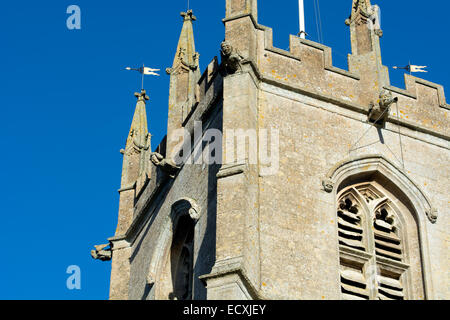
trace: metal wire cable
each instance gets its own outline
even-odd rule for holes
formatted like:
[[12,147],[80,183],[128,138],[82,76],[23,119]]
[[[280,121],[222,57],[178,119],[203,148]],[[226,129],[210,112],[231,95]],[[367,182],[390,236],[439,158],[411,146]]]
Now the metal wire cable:
[[313,5],[314,3],[315,18],[317,34],[319,43],[323,43],[322,20],[321,22],[320,7],[319,0],[314,0]]

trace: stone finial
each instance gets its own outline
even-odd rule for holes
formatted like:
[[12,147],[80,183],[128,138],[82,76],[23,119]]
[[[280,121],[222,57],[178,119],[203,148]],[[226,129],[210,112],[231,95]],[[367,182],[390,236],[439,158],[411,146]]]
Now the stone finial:
[[142,89],[140,93],[134,93],[134,95],[138,100],[139,101],[147,101],[149,100],[149,96],[146,94],[146,90]]
[[184,21],[191,20],[191,21],[195,21],[197,20],[196,16],[193,15],[193,10],[189,10],[186,12],[182,12],[179,14],[183,17]]

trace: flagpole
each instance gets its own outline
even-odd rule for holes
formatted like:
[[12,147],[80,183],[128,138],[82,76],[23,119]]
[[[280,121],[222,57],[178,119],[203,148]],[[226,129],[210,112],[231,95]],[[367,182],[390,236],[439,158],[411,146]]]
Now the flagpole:
[[305,39],[306,32],[305,31],[305,24],[304,5],[304,0],[299,0],[299,24],[300,30],[299,34],[300,38]]

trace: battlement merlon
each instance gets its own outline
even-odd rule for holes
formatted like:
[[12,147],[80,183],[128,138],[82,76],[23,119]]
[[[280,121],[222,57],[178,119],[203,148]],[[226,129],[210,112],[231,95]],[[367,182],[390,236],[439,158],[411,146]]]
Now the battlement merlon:
[[[358,69],[361,64],[358,60],[370,60],[379,51],[349,54],[349,70],[343,70],[332,65],[332,51],[330,47],[291,35],[289,51],[273,47],[273,34],[272,29],[258,24],[254,16],[249,14],[231,17],[227,17],[223,21],[226,27],[226,38],[242,55],[251,64],[260,81],[319,99],[328,101],[343,107],[367,115],[371,101],[376,103],[382,89],[390,90],[398,100],[398,113],[397,105],[391,108],[387,122],[399,124],[410,129],[450,140],[450,127],[447,120],[449,107],[445,99],[443,86],[405,74],[405,90],[390,85],[388,68],[380,64],[371,72]],[[244,33],[251,35],[246,40],[242,39]]]

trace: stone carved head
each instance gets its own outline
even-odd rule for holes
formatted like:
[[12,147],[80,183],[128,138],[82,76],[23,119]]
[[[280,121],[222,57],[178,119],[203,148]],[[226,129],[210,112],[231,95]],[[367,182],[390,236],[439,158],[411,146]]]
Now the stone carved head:
[[221,44],[221,50],[224,55],[227,56],[231,55],[231,54],[233,50],[233,49],[230,43],[226,41],[223,41]]
[[393,96],[391,92],[387,90],[383,89],[380,93],[379,98],[380,102],[380,106],[385,107],[383,108],[389,107],[392,103],[397,102],[398,98],[393,98]]

